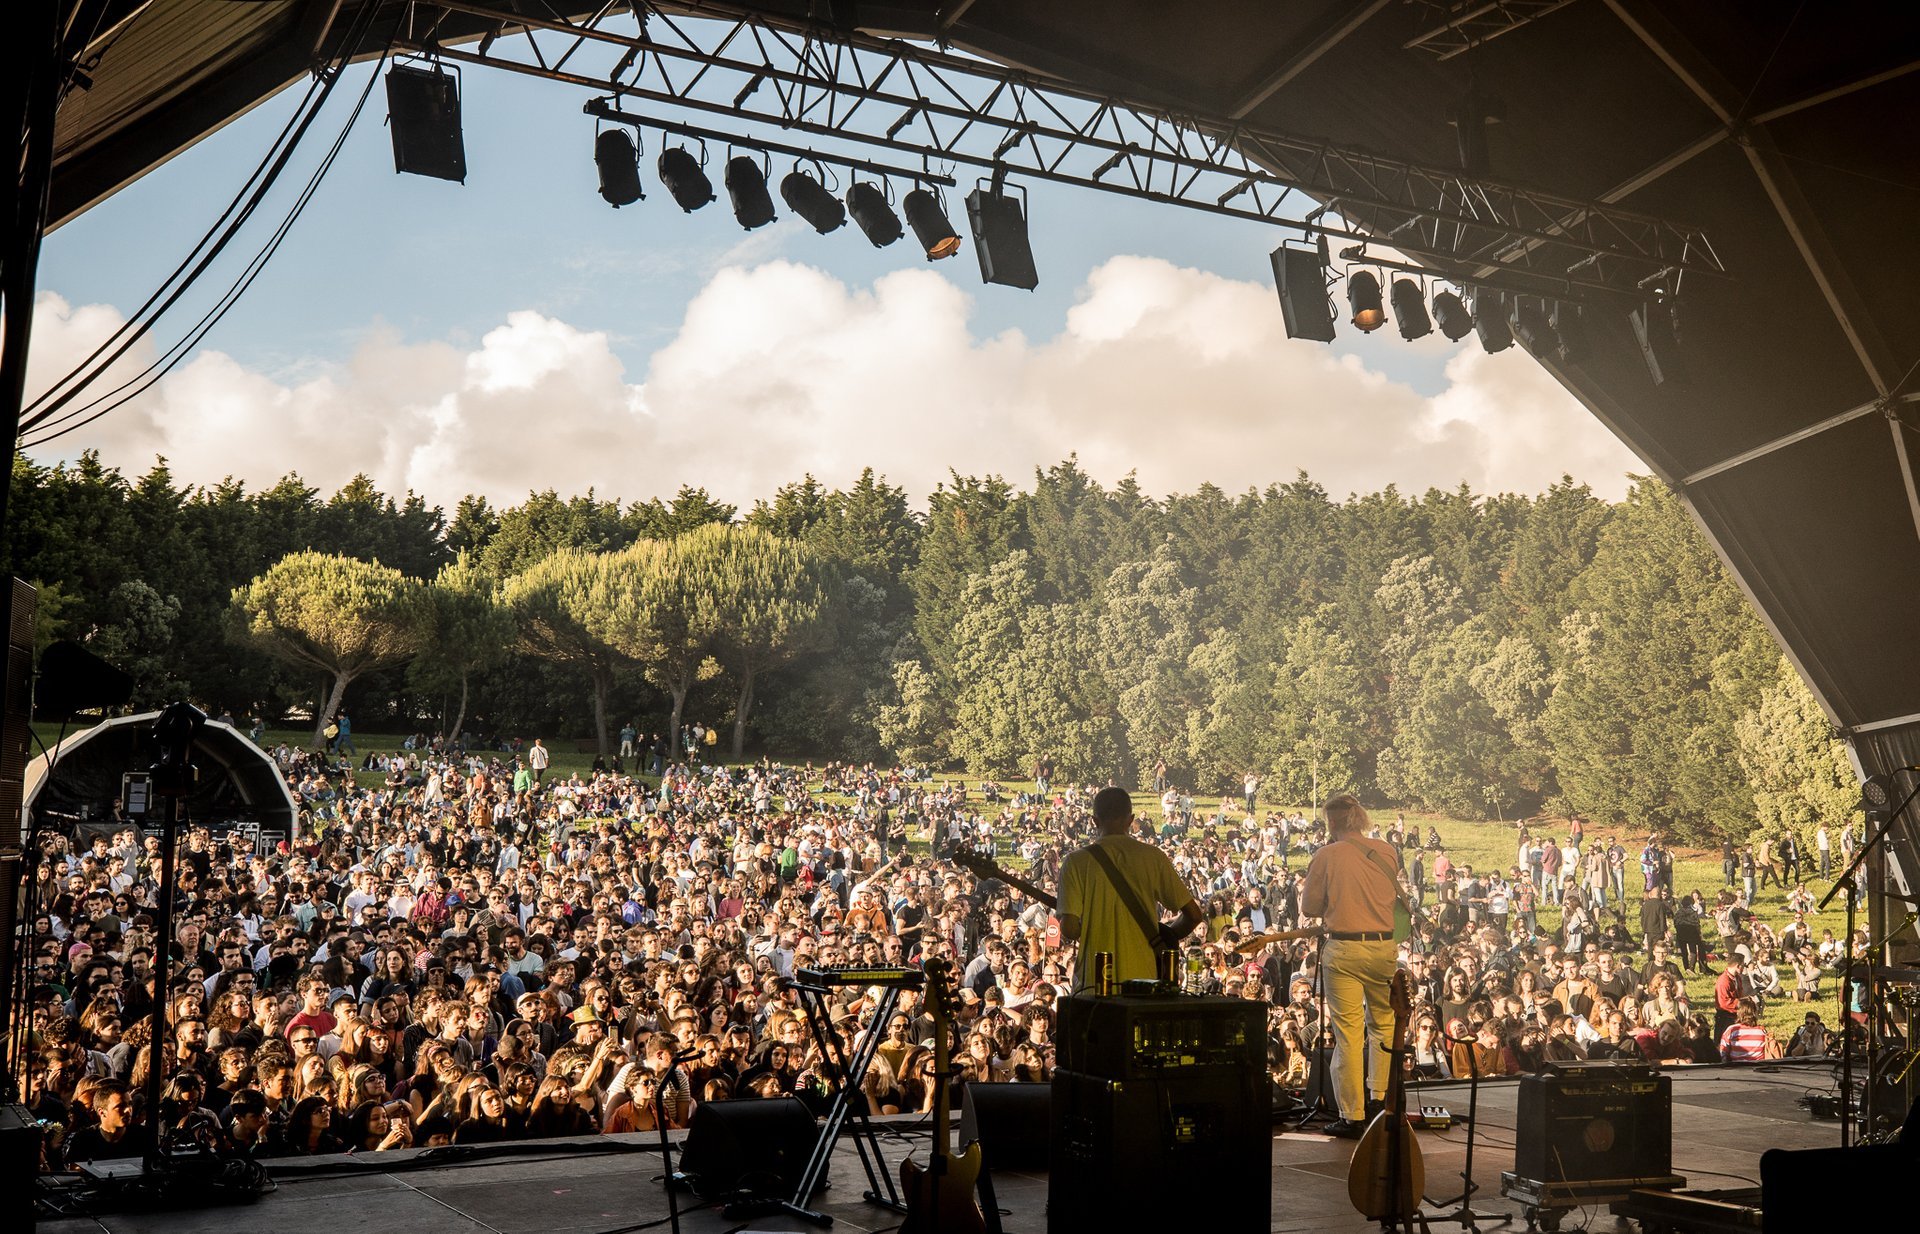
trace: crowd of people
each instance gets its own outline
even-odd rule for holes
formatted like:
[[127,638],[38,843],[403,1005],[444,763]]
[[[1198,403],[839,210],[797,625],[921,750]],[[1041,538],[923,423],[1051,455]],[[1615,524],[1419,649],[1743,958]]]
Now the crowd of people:
[[[359,778],[336,748],[274,751],[301,811],[292,840],[264,851],[218,824],[188,819],[181,833],[173,960],[160,978],[154,956],[159,840],[131,826],[81,842],[44,834],[32,891],[26,1098],[53,1133],[50,1164],[138,1154],[143,1126],[268,1157],[683,1127],[699,1102],[789,1094],[823,1107],[841,1079],[791,985],[799,967],[951,962],[958,974],[953,1085],[1050,1077],[1058,1003],[1089,980],[1049,909],[1008,881],[967,872],[949,854],[968,849],[1052,889],[1067,855],[1089,839],[1093,786],[1051,785],[1030,793],[934,779],[915,767],[662,764],[658,784],[616,770],[552,774],[541,741],[508,755],[416,748],[375,756]],[[1806,930],[1804,902],[1778,930],[1759,920],[1738,885],[1713,902],[1673,893],[1671,853],[1654,837],[1632,855],[1612,837],[1521,832],[1511,867],[1476,871],[1398,819],[1377,830],[1400,853],[1405,892],[1422,910],[1398,957],[1417,995],[1410,1064],[1418,1076],[1514,1075],[1556,1059],[1630,1057],[1660,1063],[1826,1053],[1830,1041],[1816,1011],[1787,1043],[1758,1027],[1762,999],[1814,995],[1841,957],[1840,944]],[[1136,828],[1166,853],[1203,908],[1183,970],[1190,990],[1269,1002],[1271,1075],[1279,1087],[1301,1088],[1324,1032],[1315,943],[1262,937],[1303,926],[1304,870],[1325,826],[1298,813],[1258,812],[1251,782],[1245,799],[1195,820],[1177,803]],[[880,1035],[863,1094],[875,1112],[924,1111],[934,1099],[931,1013],[912,993],[880,1024],[878,991],[841,988],[823,1025],[845,1045]],[[153,998],[169,1002],[160,1105],[144,1108]],[[1715,1006],[1693,1006],[1683,978],[1715,965]],[[650,739],[621,751],[645,766],[666,753]]]

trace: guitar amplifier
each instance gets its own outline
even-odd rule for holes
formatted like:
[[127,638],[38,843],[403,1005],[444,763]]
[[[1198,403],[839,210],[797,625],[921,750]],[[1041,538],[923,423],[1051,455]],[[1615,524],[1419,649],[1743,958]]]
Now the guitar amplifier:
[[1051,1234],[1083,1234],[1089,1230],[1154,1230],[1267,1231],[1271,1228],[1272,1144],[1269,1085],[1264,1069],[1194,1069],[1150,1079],[1119,1080],[1059,1069],[1053,1076],[1051,1112],[1052,1163],[1048,1178],[1048,1229]]
[[1672,1098],[1671,1079],[1642,1067],[1595,1064],[1527,1077],[1520,1080],[1514,1176],[1538,1183],[1584,1182],[1664,1178],[1671,1175]]
[[1056,1038],[1060,1068],[1119,1081],[1154,1078],[1199,1070],[1244,1071],[1256,1077],[1265,1076],[1267,1003],[1227,997],[1159,996],[1098,997],[1081,994],[1062,1000]]

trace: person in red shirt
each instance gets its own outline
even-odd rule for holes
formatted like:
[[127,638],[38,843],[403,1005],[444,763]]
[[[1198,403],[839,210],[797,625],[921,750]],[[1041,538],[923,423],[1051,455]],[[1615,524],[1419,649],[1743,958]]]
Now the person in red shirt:
[[1744,958],[1737,952],[1727,958],[1726,964],[1715,985],[1716,1012],[1715,1021],[1716,1039],[1735,1023],[1742,1004],[1751,994],[1751,988],[1745,973]]
[[333,1032],[337,1026],[336,1017],[326,1008],[331,989],[327,982],[316,978],[308,981],[301,989],[303,1002],[302,1010],[288,1021],[286,1033],[290,1037],[297,1028],[309,1027],[320,1036],[325,1036]]

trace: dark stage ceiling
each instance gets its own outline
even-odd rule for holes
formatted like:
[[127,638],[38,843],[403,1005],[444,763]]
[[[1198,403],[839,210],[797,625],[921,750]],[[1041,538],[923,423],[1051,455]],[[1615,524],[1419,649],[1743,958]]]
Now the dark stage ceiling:
[[[1400,0],[912,0],[822,3],[664,4],[666,11],[730,15],[743,9],[799,22],[813,12],[871,33],[930,38],[1040,76],[1442,167],[1458,165],[1451,110],[1470,90],[1502,100],[1505,119],[1489,131],[1491,173],[1501,180],[1671,218],[1704,229],[1732,279],[1686,281],[1679,318],[1688,380],[1654,384],[1620,305],[1589,313],[1594,343],[1580,363],[1548,363],[1558,378],[1682,495],[1870,770],[1920,762],[1920,649],[1905,608],[1920,592],[1920,504],[1912,457],[1919,446],[1920,248],[1913,225],[1920,208],[1920,6],[1860,0],[1493,0],[1475,4]],[[121,5],[129,16],[59,120],[53,219],[69,218],[300,77],[358,7],[340,0],[159,0]],[[484,31],[479,18],[448,14],[438,37],[470,42]],[[590,6],[521,0],[523,13],[585,15]]]

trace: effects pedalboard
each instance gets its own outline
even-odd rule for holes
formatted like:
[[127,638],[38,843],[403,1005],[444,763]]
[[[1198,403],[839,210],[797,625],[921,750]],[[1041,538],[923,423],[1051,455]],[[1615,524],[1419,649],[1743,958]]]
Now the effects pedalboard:
[[1436,1105],[1423,1105],[1415,1109],[1410,1109],[1407,1114],[1407,1122],[1414,1130],[1439,1131],[1448,1130],[1457,1120],[1448,1107]]

